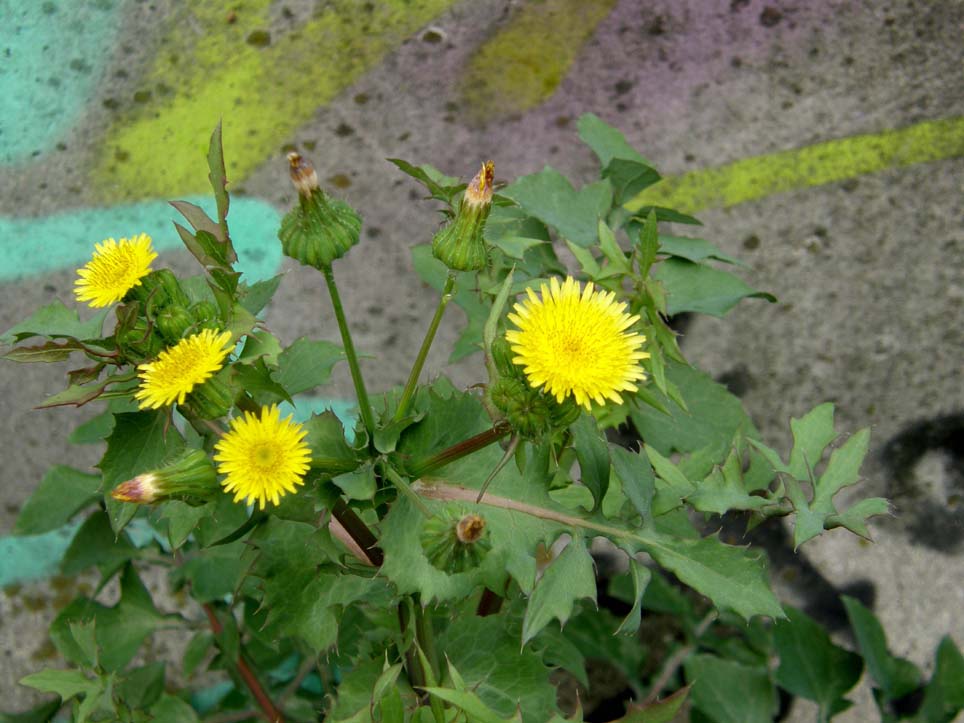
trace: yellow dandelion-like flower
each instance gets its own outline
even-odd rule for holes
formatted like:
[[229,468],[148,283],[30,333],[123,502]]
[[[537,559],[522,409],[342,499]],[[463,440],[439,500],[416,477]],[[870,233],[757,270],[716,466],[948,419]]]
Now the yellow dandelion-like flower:
[[303,440],[307,433],[300,424],[291,421],[291,415],[282,420],[278,406],[273,405],[261,409],[260,418],[251,412],[245,412],[243,417],[234,417],[230,429],[215,446],[218,471],[227,477],[221,482],[228,493],[234,493],[234,502],[242,500],[251,505],[257,500],[262,511],[269,500],[275,505],[279,504],[280,497],[289,492],[294,493],[310,467],[311,454],[308,446]]
[[175,402],[183,404],[188,393],[219,371],[232,348],[229,344],[231,337],[231,332],[220,332],[210,329],[205,329],[199,333],[181,340],[174,346],[161,352],[155,361],[139,365],[141,385],[134,397],[140,400],[140,409],[151,409],[169,405]]
[[620,391],[637,392],[636,382],[645,376],[638,362],[650,355],[639,350],[646,337],[632,332],[630,328],[640,317],[628,315],[625,303],[615,301],[615,293],[595,290],[591,282],[584,289],[570,276],[561,285],[556,277],[541,286],[541,298],[530,287],[527,299],[515,305],[508,318],[519,329],[507,331],[506,338],[515,355],[513,362],[523,367],[530,385],[535,388],[543,388],[561,402],[571,393],[578,404],[590,410],[590,400],[602,406],[607,399],[621,404]]
[[90,262],[77,271],[78,278],[75,282],[75,296],[78,301],[85,302],[94,308],[105,307],[119,301],[133,288],[141,283],[141,279],[151,272],[150,264],[157,256],[151,245],[151,237],[143,233],[129,239],[123,238],[118,242],[110,238],[95,246],[95,251]]

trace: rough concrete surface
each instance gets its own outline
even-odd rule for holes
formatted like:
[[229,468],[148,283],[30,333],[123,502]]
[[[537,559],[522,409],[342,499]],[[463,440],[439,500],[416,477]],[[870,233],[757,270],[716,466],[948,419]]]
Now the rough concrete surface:
[[[358,347],[380,356],[362,364],[375,391],[403,382],[437,298],[411,271],[409,247],[430,238],[438,219],[415,185],[383,159],[396,156],[468,178],[481,159],[494,158],[498,177],[507,180],[551,165],[580,182],[591,180],[596,161],[576,136],[575,119],[590,110],[623,131],[632,144],[669,176],[838,138],[881,133],[924,121],[964,117],[964,3],[954,0],[861,3],[793,0],[670,0],[597,2],[416,2],[428,19],[397,37],[371,29],[352,35],[350,83],[332,82],[307,54],[289,60],[288,75],[318,74],[319,102],[308,110],[273,91],[257,113],[292,121],[263,127],[236,150],[251,170],[232,176],[234,190],[283,210],[294,199],[282,153],[292,144],[308,150],[325,182],[365,216],[362,244],[335,266]],[[834,586],[867,579],[894,652],[930,669],[933,650],[944,633],[964,644],[962,572],[964,548],[964,484],[960,440],[964,432],[964,228],[964,158],[958,157],[889,169],[825,185],[800,187],[727,208],[699,208],[703,236],[752,265],[747,282],[779,297],[778,304],[747,300],[723,320],[699,317],[686,326],[682,349],[692,362],[732,385],[769,443],[788,448],[790,419],[822,401],[834,401],[842,429],[872,428],[872,447],[862,494],[890,497],[895,517],[874,523],[875,545],[837,531],[808,544],[799,552]],[[158,81],[157,58],[190,54],[167,35],[172,19],[185,19],[179,44],[198,43],[212,13],[227,22],[227,12],[211,3],[99,2],[119,14],[117,37],[107,43],[106,62],[66,129],[35,153],[7,153],[0,179],[0,218],[47,217],[81,208],[105,209],[143,197],[130,179],[164,174],[163,168],[118,169],[126,159],[105,139],[145,116],[138,103],[161,116],[182,96],[204,97],[207,86]],[[65,438],[83,411],[28,411],[63,385],[63,368],[0,365],[3,506],[0,533],[10,533],[20,505],[52,462],[92,465],[98,450],[69,447]],[[44,602],[29,606],[21,589],[0,596],[0,694],[5,708],[24,706],[36,698],[14,682],[36,668],[48,646],[44,630],[59,601],[56,585],[30,587]],[[299,336],[338,339],[317,273],[285,262],[288,273],[266,320],[288,344]],[[71,299],[72,267],[27,277],[5,276],[0,289],[0,328],[7,329],[43,302]],[[481,49],[539,4],[559,11],[539,20],[546,32],[530,35],[541,62],[530,67],[510,54],[504,64],[488,59]],[[238,2],[238,23],[264,5],[272,52],[296,29],[322,12],[327,2]],[[478,358],[446,367],[462,312],[447,316],[426,368],[466,387],[481,378]],[[84,16],[83,3],[50,3],[49,23],[103,22]],[[253,76],[237,87],[239,109],[257,101],[268,81]],[[346,369],[338,369],[329,393],[336,399],[353,396]],[[858,707],[840,720],[872,720],[872,704],[865,688]],[[365,21],[363,5],[332,4],[356,26]],[[0,239],[4,249],[21,248],[0,264],[12,264],[32,238]],[[203,168],[204,136],[193,138],[193,163]],[[215,109],[227,128],[238,121],[230,106]],[[15,57],[1,73],[33,73]],[[186,254],[170,251],[163,259],[187,267]],[[170,198],[199,192],[189,184],[171,189]],[[247,53],[264,38],[248,36],[237,51]],[[0,32],[0,48],[16,34],[10,25]],[[377,34],[378,57],[362,52]],[[3,3],[15,14],[26,1]],[[157,146],[180,138],[172,129]],[[478,90],[479,77],[494,81]]]

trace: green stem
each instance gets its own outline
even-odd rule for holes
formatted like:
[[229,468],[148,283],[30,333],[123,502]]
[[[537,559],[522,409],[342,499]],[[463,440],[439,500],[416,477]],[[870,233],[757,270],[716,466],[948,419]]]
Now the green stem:
[[394,416],[394,421],[400,420],[407,412],[412,400],[422,369],[446,308],[453,296],[453,291],[456,279],[456,273],[450,271],[444,285],[439,302],[408,379]]
[[[414,601],[414,611],[416,638],[419,647],[424,654],[421,660],[424,669],[423,672],[426,683],[431,686],[439,685],[441,678],[439,662],[434,636],[434,631],[431,618],[427,613],[416,595]],[[445,723],[444,707],[441,701],[434,696],[430,696],[429,703],[436,723]]]
[[412,478],[418,478],[430,473],[448,464],[477,451],[503,438],[511,432],[511,427],[503,421],[495,424],[492,428],[463,441],[409,466],[408,470]]
[[387,464],[384,464],[384,474],[396,487],[402,494],[409,498],[416,507],[427,517],[433,517],[432,513],[420,498],[418,494],[413,491],[409,483],[401,477],[397,471]]
[[373,414],[356,354],[331,266],[323,267],[323,273],[325,277],[336,317],[354,385],[361,415],[370,439],[373,439],[375,427]]

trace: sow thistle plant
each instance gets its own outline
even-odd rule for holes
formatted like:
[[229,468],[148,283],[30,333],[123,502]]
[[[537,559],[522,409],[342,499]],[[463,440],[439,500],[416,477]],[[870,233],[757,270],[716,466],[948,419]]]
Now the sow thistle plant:
[[[188,278],[152,266],[158,258],[145,234],[99,244],[76,278],[75,301],[99,310],[92,317],[56,301],[4,333],[8,359],[21,362],[85,361],[41,408],[101,403],[104,411],[75,430],[72,441],[106,444],[96,472],[57,465],[21,510],[17,534],[40,534],[79,520],[61,567],[70,575],[94,566],[102,579],[97,593],[66,605],[51,626],[50,638],[69,667],[30,674],[21,683],[55,696],[28,719],[152,721],[564,721],[601,720],[586,669],[606,665],[633,695],[622,721],[665,721],[689,711],[692,721],[772,720],[782,694],[811,699],[825,721],[851,705],[845,696],[866,670],[885,719],[951,720],[961,706],[962,658],[950,638],[941,643],[929,683],[912,664],[889,654],[880,624],[857,600],[844,599],[858,650],[840,648],[816,622],[773,596],[763,552],[717,533],[723,515],[751,527],[789,517],[796,547],[834,527],[867,537],[866,519],[889,509],[881,498],[838,508],[835,494],[856,482],[869,439],[865,429],[837,443],[832,406],[824,404],[791,422],[794,444],[787,457],[765,446],[735,396],[685,361],[666,319],[682,311],[723,315],[744,297],[772,299],[716,265],[737,262],[705,240],[661,233],[660,223],[697,224],[693,217],[633,200],[661,177],[615,130],[589,114],[579,121],[580,135],[600,159],[600,180],[578,189],[550,167],[500,188],[490,161],[465,185],[429,166],[391,161],[425,188],[446,218],[431,242],[412,248],[413,267],[441,294],[405,386],[369,395],[336,282],[335,264],[358,243],[362,219],[354,209],[325,193],[310,162],[295,152],[288,159],[298,198],[277,234],[285,254],[322,274],[341,342],[303,338],[286,345],[259,317],[283,278],[249,281],[235,267],[220,130],[213,134],[208,158],[217,211],[214,220],[192,203],[172,202],[187,222],[174,228],[204,271]],[[481,352],[486,378],[467,390],[422,374],[427,353],[452,301],[466,313],[452,359]],[[331,411],[304,411],[341,361],[347,362],[356,391],[357,417],[347,426]],[[189,638],[182,660],[151,661],[139,652],[146,638],[173,627]],[[173,597],[156,604],[141,578],[150,565],[165,568]],[[598,576],[594,552],[619,558],[615,576]],[[117,578],[121,597],[109,606],[100,591]],[[574,704],[558,692],[558,685],[581,690]]]

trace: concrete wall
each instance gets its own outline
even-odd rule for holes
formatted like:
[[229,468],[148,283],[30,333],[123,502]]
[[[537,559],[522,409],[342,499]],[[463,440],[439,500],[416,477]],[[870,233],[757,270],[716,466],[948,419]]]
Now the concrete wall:
[[[787,443],[787,420],[823,400],[835,401],[842,426],[874,431],[865,492],[893,498],[897,517],[874,524],[878,544],[868,546],[843,533],[829,535],[801,550],[829,585],[868,579],[897,653],[926,664],[940,635],[950,632],[964,643],[961,609],[964,388],[961,375],[964,278],[964,65],[964,2],[867,2],[780,0],[500,0],[275,1],[4,0],[0,36],[0,329],[57,297],[70,304],[73,272],[100,239],[149,231],[172,266],[192,268],[169,224],[174,215],[163,201],[207,194],[203,155],[211,128],[222,117],[233,203],[230,219],[245,271],[255,278],[290,269],[267,322],[287,343],[302,335],[338,338],[317,274],[283,263],[274,230],[292,196],[283,155],[294,144],[314,159],[324,183],[364,215],[363,243],[336,267],[359,347],[381,354],[363,365],[374,390],[403,382],[436,297],[411,274],[409,246],[428,239],[438,221],[413,184],[382,159],[398,156],[468,178],[484,157],[496,160],[498,177],[508,179],[551,165],[585,182],[596,162],[575,137],[577,116],[591,110],[614,125],[672,181],[663,195],[704,220],[703,236],[751,264],[747,282],[775,293],[781,302],[746,301],[725,320],[698,319],[685,330],[684,353],[740,393],[769,442]],[[63,368],[0,365],[3,450],[1,534],[10,532],[20,505],[50,463],[92,464],[97,450],[70,448],[65,436],[85,411],[30,411],[31,406],[63,386]],[[27,587],[40,603],[28,606],[23,587],[3,595],[3,704],[29,700],[13,683],[43,658],[45,625],[58,605],[51,589]],[[454,312],[429,360],[432,371],[443,371],[459,312]],[[479,379],[477,358],[448,371],[466,386]],[[330,390],[333,398],[351,398],[351,384],[342,369]]]

